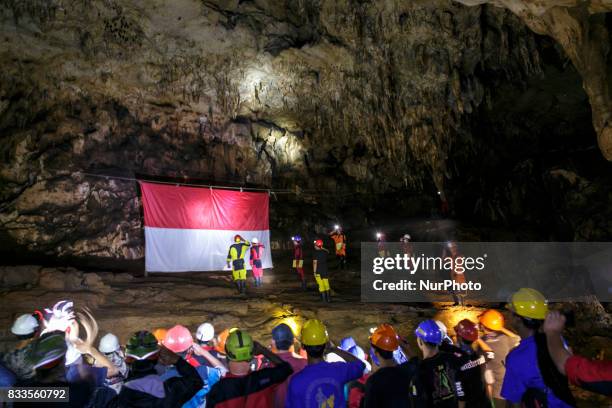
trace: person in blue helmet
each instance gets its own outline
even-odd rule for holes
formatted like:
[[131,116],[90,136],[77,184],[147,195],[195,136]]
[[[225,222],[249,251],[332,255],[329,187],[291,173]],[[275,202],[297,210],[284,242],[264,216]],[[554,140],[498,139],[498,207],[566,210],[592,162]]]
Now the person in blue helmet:
[[419,406],[446,408],[465,407],[465,397],[460,372],[461,361],[455,354],[444,352],[439,349],[444,337],[437,323],[430,319],[420,323],[415,331],[418,346],[424,358],[419,362],[418,374],[413,381],[411,389],[414,400],[420,402]]

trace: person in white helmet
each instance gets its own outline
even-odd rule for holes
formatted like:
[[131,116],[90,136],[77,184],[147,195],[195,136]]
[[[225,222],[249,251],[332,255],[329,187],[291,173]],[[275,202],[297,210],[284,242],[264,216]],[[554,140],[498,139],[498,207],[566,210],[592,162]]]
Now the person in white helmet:
[[125,359],[125,355],[119,343],[119,339],[113,333],[108,333],[100,339],[98,350],[105,355],[108,360],[117,368],[117,372],[111,376],[107,376],[104,385],[114,390],[118,395],[128,374],[128,368]]
[[263,243],[262,245],[256,237],[251,240],[250,257],[250,262],[252,269],[253,276],[255,281],[255,287],[260,287],[263,283],[263,275],[262,260],[264,247]]
[[[214,357],[223,363],[225,363],[225,357],[218,353],[216,349],[218,343],[216,339],[214,326],[210,322],[205,322],[200,325],[197,330],[195,336],[197,344],[203,349],[207,351]],[[205,366],[214,367],[214,365],[207,359],[203,357],[196,354],[194,357],[200,364]]]
[[34,315],[30,314],[23,314],[17,318],[11,328],[11,333],[17,337],[20,341],[17,347],[19,349],[24,347],[37,337],[40,331],[40,325],[38,319]]

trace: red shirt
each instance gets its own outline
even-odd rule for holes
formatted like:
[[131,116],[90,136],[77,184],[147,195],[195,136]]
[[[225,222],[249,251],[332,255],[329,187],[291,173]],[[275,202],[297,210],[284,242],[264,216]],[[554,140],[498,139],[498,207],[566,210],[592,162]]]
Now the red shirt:
[[577,355],[573,355],[566,360],[565,367],[566,373],[568,378],[571,383],[587,390],[612,397],[612,361],[605,361],[591,360]]
[[294,259],[299,260],[303,259],[303,256],[302,249],[301,245],[294,245]]
[[255,371],[243,376],[237,376],[229,373],[212,387],[210,392],[207,396],[206,408],[248,408],[271,407],[274,402],[274,398],[277,387],[287,379],[293,372],[290,364],[284,362],[276,366]]

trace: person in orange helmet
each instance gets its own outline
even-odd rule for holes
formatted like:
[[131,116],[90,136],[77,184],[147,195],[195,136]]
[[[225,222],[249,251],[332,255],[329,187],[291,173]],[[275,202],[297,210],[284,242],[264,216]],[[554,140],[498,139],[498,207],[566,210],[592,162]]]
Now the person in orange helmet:
[[365,395],[362,401],[362,407],[388,407],[412,406],[411,395],[409,386],[417,372],[417,366],[416,359],[411,359],[399,366],[393,357],[393,352],[401,346],[405,354],[410,356],[410,351],[405,341],[400,338],[392,326],[388,324],[380,324],[370,336],[370,343],[379,362],[379,369],[369,376],[365,386]]
[[517,344],[520,338],[509,331],[505,329],[505,320],[503,315],[498,310],[490,309],[481,314],[479,318],[480,326],[484,334],[481,339],[492,351],[486,354],[486,359],[484,377],[487,387],[487,392],[497,405],[503,404],[503,399],[500,394],[504,376],[505,376],[505,368],[506,358],[508,354]]
[[334,242],[335,252],[337,258],[339,262],[339,269],[346,269],[346,244],[347,240],[342,228],[337,224],[329,234]]
[[167,332],[167,329],[163,328],[156,328],[152,333],[157,340],[158,342],[158,344],[162,344],[163,341],[166,336]]

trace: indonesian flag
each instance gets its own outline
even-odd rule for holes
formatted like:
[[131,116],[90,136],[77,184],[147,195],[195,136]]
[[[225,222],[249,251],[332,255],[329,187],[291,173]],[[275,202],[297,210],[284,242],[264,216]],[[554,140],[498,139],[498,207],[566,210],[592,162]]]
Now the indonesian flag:
[[[145,269],[149,272],[213,271],[226,269],[226,262],[229,246],[234,243],[233,238],[237,233],[250,242],[255,237],[265,246],[262,256],[263,268],[272,268],[269,238],[269,197],[267,193],[244,192],[218,189],[179,186],[140,182],[144,212],[145,232]],[[249,250],[244,264],[249,268]]]

